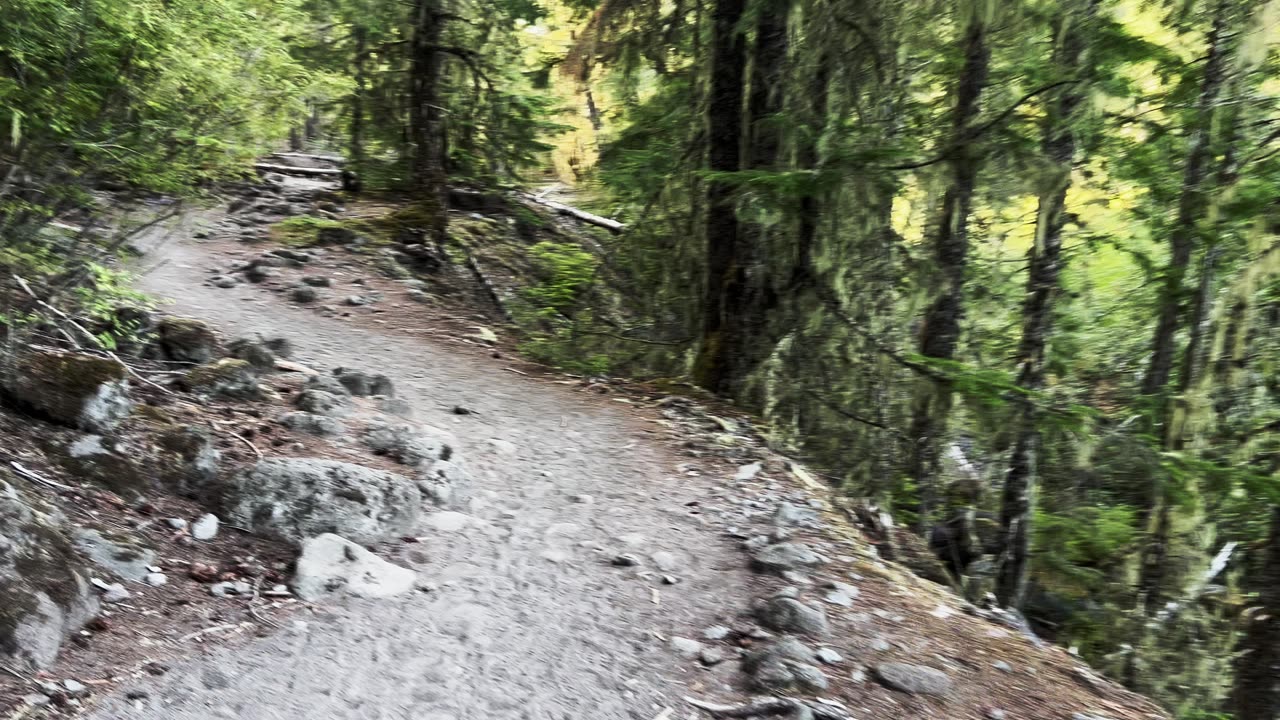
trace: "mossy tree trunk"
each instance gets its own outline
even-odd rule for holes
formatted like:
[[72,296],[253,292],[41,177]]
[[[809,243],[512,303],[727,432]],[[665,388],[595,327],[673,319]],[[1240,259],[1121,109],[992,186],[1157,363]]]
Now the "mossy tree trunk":
[[[1066,87],[1049,106],[1042,130],[1041,151],[1052,167],[1039,201],[1034,245],[1031,249],[1018,358],[1018,385],[1031,392],[1044,387],[1047,349],[1053,323],[1055,302],[1059,293],[1062,264],[1062,236],[1066,218],[1066,202],[1077,146],[1073,121],[1086,96],[1081,73],[1085,72],[1086,41],[1099,0],[1079,0],[1057,17],[1053,30],[1056,39],[1053,64],[1067,77],[1081,82]],[[1000,516],[999,544],[1001,548],[996,585],[997,600],[1005,607],[1021,607],[1024,599],[1030,552],[1030,530],[1033,513],[1037,463],[1041,440],[1035,403],[1025,398],[1017,409],[1015,440],[1004,482]]]
[[[949,177],[931,239],[931,253],[938,277],[932,301],[925,313],[919,335],[919,353],[928,358],[951,361],[957,348],[964,311],[964,287],[969,246],[969,221],[982,153],[973,133],[989,71],[990,51],[987,41],[988,20],[980,9],[974,9],[961,40],[964,63],[956,85],[952,125],[946,148]],[[936,503],[941,443],[946,429],[951,400],[951,388],[944,383],[925,378],[919,381],[914,397],[909,435],[912,451],[907,474],[915,481],[919,495],[917,525],[922,532],[928,529]]]
[[447,208],[443,113],[440,96],[440,83],[443,65],[440,44],[445,16],[438,0],[415,0],[413,32],[411,46],[409,131],[412,149],[412,194],[427,219],[426,235],[428,240],[441,247],[445,241],[448,221]]
[[[704,229],[706,260],[706,271],[702,313],[701,342],[694,370],[695,381],[711,392],[722,393],[729,391],[738,372],[734,351],[743,340],[734,335],[741,325],[734,315],[741,310],[746,282],[741,232],[734,204],[734,187],[722,177],[707,181]],[[711,15],[710,69],[706,115],[708,149],[707,168],[714,173],[736,172],[741,169],[744,116],[743,103],[746,51],[744,39],[738,27],[746,9],[746,0],[715,0]]]

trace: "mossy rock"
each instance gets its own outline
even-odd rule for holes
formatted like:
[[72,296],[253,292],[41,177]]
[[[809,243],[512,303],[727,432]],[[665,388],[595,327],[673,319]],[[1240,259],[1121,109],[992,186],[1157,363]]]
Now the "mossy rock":
[[261,393],[253,367],[248,361],[231,358],[225,358],[200,366],[188,372],[184,379],[184,385],[191,391],[208,395],[246,400],[259,399]]
[[218,337],[207,323],[196,319],[176,317],[166,317],[160,321],[158,327],[159,345],[164,357],[170,360],[185,362],[202,363],[208,362],[218,355]]
[[93,432],[107,432],[128,416],[132,406],[127,394],[126,368],[114,359],[64,351],[27,349],[20,352],[11,369],[4,377],[4,389],[14,404],[57,423]]
[[7,473],[0,471],[0,559],[0,660],[28,669],[44,668],[54,661],[63,642],[97,613],[98,604],[89,584],[89,574],[70,541],[66,521],[51,508],[23,494]]

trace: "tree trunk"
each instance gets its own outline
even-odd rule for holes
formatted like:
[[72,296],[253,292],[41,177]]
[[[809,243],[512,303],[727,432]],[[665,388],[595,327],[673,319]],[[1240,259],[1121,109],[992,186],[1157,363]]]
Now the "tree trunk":
[[1259,590],[1258,608],[1247,616],[1241,647],[1243,653],[1237,662],[1234,696],[1235,720],[1275,720],[1280,717],[1280,506],[1274,506],[1271,513],[1270,532],[1259,574],[1251,584]]
[[414,26],[411,49],[410,88],[410,115],[409,120],[412,149],[412,194],[425,217],[427,238],[438,247],[444,244],[447,227],[446,175],[444,167],[444,139],[443,116],[439,95],[442,62],[439,50],[443,19],[438,0],[414,0]]
[[[727,336],[735,343],[725,349],[733,359],[733,375],[727,384],[731,395],[750,406],[760,407],[764,398],[743,398],[742,382],[768,357],[780,336],[775,317],[779,301],[777,274],[780,269],[777,256],[777,230],[761,223],[746,223],[740,229],[739,262],[743,267],[743,289],[741,300],[725,321],[734,324]],[[752,55],[750,89],[747,98],[744,156],[741,165],[748,170],[778,171],[782,139],[777,119],[783,108],[782,82],[788,50],[785,2],[774,0],[759,8]]]
[[[1054,315],[1054,306],[1060,287],[1062,232],[1065,222],[1065,208],[1077,144],[1072,123],[1084,99],[1085,85],[1078,84],[1068,86],[1048,108],[1041,144],[1043,156],[1054,165],[1055,179],[1039,198],[1035,244],[1032,248],[1023,311],[1023,325],[1018,357],[1018,384],[1028,391],[1038,391],[1044,386],[1046,352]],[[1025,400],[1019,404],[1014,445],[1003,489],[999,538],[1001,550],[996,586],[996,597],[1002,606],[1020,608],[1024,600],[1030,550],[1030,537],[1040,440],[1035,403]],[[1065,11],[1054,24],[1054,36],[1058,39],[1052,64],[1069,77],[1078,75],[1085,69],[1086,39],[1099,0],[1084,0],[1072,11]]]
[[364,139],[365,105],[367,90],[367,79],[366,64],[368,52],[367,47],[367,30],[362,26],[358,26],[353,29],[355,45],[355,55],[353,61],[353,76],[355,87],[351,97],[350,140],[350,169],[358,175],[363,175],[365,154]]
[[[1152,420],[1153,431],[1162,434],[1164,450],[1180,450],[1183,434],[1171,426],[1173,413],[1170,398],[1166,397],[1175,360],[1176,336],[1186,316],[1187,289],[1185,279],[1197,245],[1197,226],[1203,217],[1209,188],[1203,187],[1210,173],[1212,159],[1211,136],[1216,108],[1225,81],[1227,60],[1226,41],[1230,0],[1219,0],[1207,39],[1207,53],[1196,112],[1190,132],[1181,188],[1175,221],[1170,233],[1170,257],[1160,290],[1157,322],[1153,337],[1151,358],[1141,391],[1156,402]],[[1163,606],[1167,594],[1168,554],[1173,522],[1165,491],[1157,481],[1152,493],[1152,505],[1148,512],[1149,539],[1142,553],[1138,587],[1141,606],[1148,616]],[[1177,387],[1183,390],[1191,387],[1204,323],[1198,318],[1193,318],[1185,352],[1190,354]],[[1197,313],[1208,313],[1207,297]],[[1213,265],[1206,263],[1202,271],[1210,273]]]
[[[968,221],[982,154],[971,136],[973,122],[979,114],[981,95],[987,80],[990,60],[986,20],[976,10],[967,27],[962,40],[964,64],[955,92],[956,98],[948,147],[950,180],[944,194],[932,241],[932,255],[942,285],[925,313],[919,338],[919,351],[924,357],[946,360],[952,359],[958,343],[964,312],[964,288],[969,240]],[[909,473],[916,483],[920,497],[917,524],[922,532],[928,529],[935,502],[941,439],[946,427],[951,391],[945,384],[925,379],[920,381],[914,400],[909,435],[912,445]]]
[[1196,225],[1203,213],[1205,190],[1202,186],[1209,173],[1211,154],[1210,134],[1213,123],[1214,110],[1224,81],[1226,57],[1224,39],[1228,0],[1220,0],[1207,41],[1207,55],[1194,125],[1190,129],[1188,147],[1176,217],[1170,236],[1170,257],[1160,290],[1157,323],[1153,338],[1150,362],[1142,386],[1143,395],[1155,396],[1163,392],[1169,381],[1174,364],[1175,340],[1184,311],[1186,292],[1184,280],[1196,246]]
[[[739,339],[731,336],[735,328],[732,315],[739,310],[745,283],[739,224],[735,213],[732,184],[720,179],[707,181],[705,218],[706,274],[702,313],[701,344],[694,370],[695,380],[710,392],[728,392],[736,371],[732,350],[738,346]],[[743,102],[745,53],[743,38],[737,27],[745,10],[745,0],[715,0],[712,11],[711,53],[707,108],[708,169],[713,172],[734,172],[741,169],[741,145],[743,132]]]

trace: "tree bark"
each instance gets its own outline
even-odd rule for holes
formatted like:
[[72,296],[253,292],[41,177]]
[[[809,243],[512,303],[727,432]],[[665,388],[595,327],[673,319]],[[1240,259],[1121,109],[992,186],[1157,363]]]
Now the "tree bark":
[[1174,364],[1175,342],[1184,312],[1186,295],[1184,280],[1196,246],[1196,224],[1203,214],[1205,190],[1202,186],[1208,175],[1212,156],[1210,138],[1215,107],[1224,81],[1226,57],[1224,39],[1228,0],[1220,0],[1207,40],[1207,54],[1194,123],[1191,127],[1176,218],[1170,234],[1170,257],[1160,290],[1157,323],[1153,338],[1150,362],[1142,386],[1142,394],[1153,397],[1163,392],[1169,382]]
[[[774,229],[762,223],[747,222],[740,227],[740,263],[743,267],[742,296],[736,301],[725,298],[736,309],[726,317],[734,325],[726,336],[734,342],[725,351],[732,357],[733,375],[727,382],[727,389],[731,395],[751,406],[763,405],[763,398],[745,398],[741,389],[744,380],[769,356],[779,336],[775,315],[779,304],[778,274],[781,269],[776,254],[778,238]],[[746,170],[779,171],[782,140],[777,118],[783,109],[782,81],[788,52],[786,0],[768,0],[758,9],[751,63],[750,88],[747,95],[745,137],[742,165]]]
[[367,52],[367,28],[357,25],[353,30],[355,46],[355,55],[353,61],[353,76],[355,87],[351,97],[351,114],[349,132],[349,150],[352,170],[359,175],[364,174],[365,148],[364,137],[365,105],[367,90],[367,74],[366,70]]
[[[1055,181],[1040,195],[1035,244],[1032,248],[1023,311],[1023,325],[1018,357],[1018,385],[1030,391],[1038,391],[1044,386],[1047,345],[1054,319],[1054,305],[1060,291],[1061,255],[1066,202],[1077,144],[1072,123],[1084,99],[1085,86],[1078,84],[1068,86],[1048,108],[1041,142],[1042,154],[1054,165]],[[1025,399],[1018,405],[1017,432],[1003,488],[999,538],[1001,550],[996,583],[996,596],[1002,606],[1020,608],[1024,601],[1030,553],[1030,530],[1033,513],[1037,463],[1041,440],[1035,403]],[[1054,36],[1058,39],[1052,63],[1070,77],[1084,71],[1088,32],[1099,0],[1082,0],[1073,11],[1065,11],[1054,24]]]
[[439,50],[444,17],[437,0],[414,0],[414,26],[411,49],[409,126],[412,148],[412,193],[426,220],[426,236],[438,247],[443,246],[446,237],[447,223],[446,175],[444,165],[444,139],[443,116],[439,95],[442,61]]
[[1237,663],[1234,694],[1235,720],[1275,720],[1280,717],[1280,506],[1274,506],[1271,513],[1270,532],[1266,543],[1261,570],[1252,584],[1259,590],[1258,608],[1247,616],[1241,648],[1243,652]]
[[[973,122],[979,114],[981,96],[988,77],[990,59],[985,18],[975,11],[967,26],[961,43],[965,61],[956,88],[948,155],[950,180],[944,194],[931,245],[933,259],[941,280],[941,286],[925,313],[919,337],[919,351],[925,357],[946,360],[952,359],[958,343],[964,312],[964,286],[969,242],[968,223],[982,153],[971,135]],[[909,474],[916,483],[920,497],[917,524],[922,532],[928,529],[935,504],[941,438],[946,428],[951,391],[945,384],[923,379],[917,388],[909,434],[912,445]]]
[[[736,371],[732,350],[740,341],[732,335],[735,328],[732,314],[738,311],[738,302],[745,290],[745,269],[742,262],[740,230],[733,202],[733,186],[721,178],[707,181],[704,229],[706,245],[706,276],[703,300],[701,342],[694,370],[695,380],[707,390],[717,393],[728,392]],[[743,132],[743,104],[745,52],[743,38],[737,27],[745,10],[745,0],[715,0],[712,10],[711,52],[707,107],[708,169],[713,172],[734,172],[741,169],[741,147]]]
[[[1211,137],[1216,109],[1226,77],[1228,53],[1225,46],[1231,0],[1219,0],[1207,38],[1207,53],[1196,112],[1190,130],[1176,217],[1170,233],[1170,257],[1160,290],[1157,323],[1153,336],[1151,360],[1140,391],[1155,402],[1152,420],[1153,432],[1161,434],[1164,450],[1179,450],[1182,444],[1181,432],[1169,426],[1173,419],[1171,399],[1167,397],[1176,354],[1176,337],[1187,315],[1187,290],[1185,278],[1197,246],[1198,226],[1207,205],[1206,196],[1211,189],[1205,187],[1213,158]],[[1162,607],[1168,593],[1167,562],[1172,526],[1171,510],[1163,489],[1157,481],[1152,492],[1152,504],[1147,514],[1149,527],[1148,540],[1142,553],[1138,585],[1141,608],[1150,616]],[[1191,386],[1204,322],[1194,317],[1184,352],[1191,354],[1176,387],[1183,390]],[[1197,313],[1208,313],[1207,299]],[[1213,267],[1206,262],[1204,273],[1210,273]]]

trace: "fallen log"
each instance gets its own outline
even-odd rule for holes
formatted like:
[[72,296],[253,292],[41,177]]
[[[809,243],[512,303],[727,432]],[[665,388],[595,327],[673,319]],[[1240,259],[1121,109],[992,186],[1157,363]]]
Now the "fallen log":
[[328,168],[307,168],[283,165],[264,163],[255,163],[254,168],[260,172],[270,172],[295,175],[317,177],[332,177],[336,178],[340,176],[342,172],[341,170]]
[[527,193],[520,193],[524,198],[552,209],[561,214],[570,216],[589,224],[604,228],[615,233],[620,233],[627,228],[625,224],[615,220],[590,213],[568,205],[543,198],[539,196]]
[[343,156],[311,154],[292,152],[274,152],[269,154],[270,157],[285,158],[292,158],[327,162],[340,165],[345,164],[346,160]]

